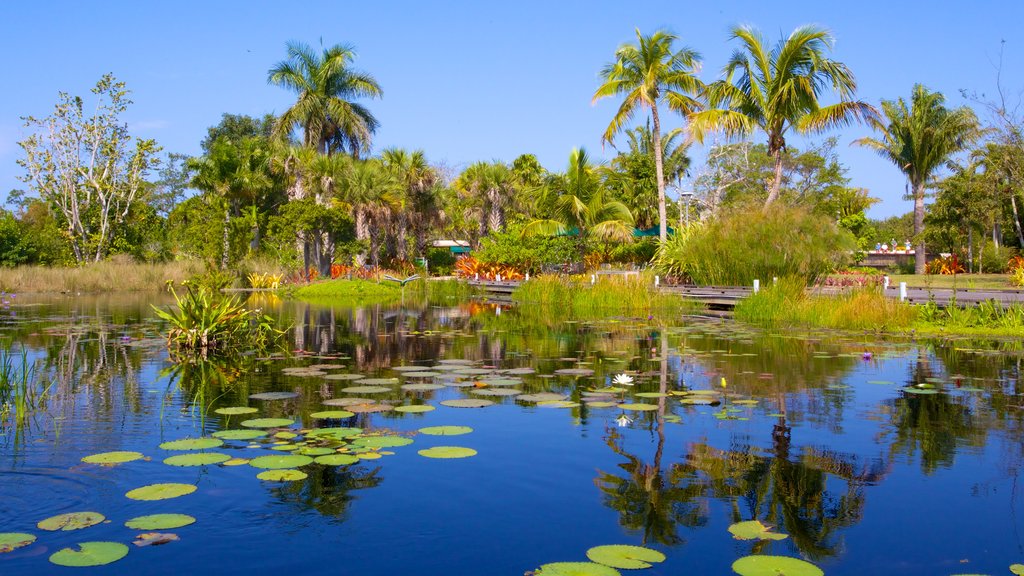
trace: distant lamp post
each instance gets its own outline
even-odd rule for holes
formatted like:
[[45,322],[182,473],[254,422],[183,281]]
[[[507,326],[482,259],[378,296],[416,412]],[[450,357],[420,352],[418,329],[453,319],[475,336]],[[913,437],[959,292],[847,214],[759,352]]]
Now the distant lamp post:
[[688,228],[690,217],[690,203],[694,193],[685,191],[680,193],[680,200],[685,199],[685,224]]

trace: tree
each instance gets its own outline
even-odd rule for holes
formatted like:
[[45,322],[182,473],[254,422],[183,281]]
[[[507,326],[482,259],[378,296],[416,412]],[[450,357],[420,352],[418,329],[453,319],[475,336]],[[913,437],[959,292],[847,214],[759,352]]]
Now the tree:
[[[658,191],[653,148],[653,134],[648,124],[626,131],[628,149],[620,151],[612,161],[606,173],[607,183],[616,197],[628,206],[634,216],[639,227],[648,228],[658,225],[657,200]],[[683,140],[684,132],[677,129],[670,132],[662,138],[663,177],[666,183],[674,182],[677,190],[690,165],[690,159],[687,155],[689,144]]]
[[930,91],[920,83],[913,88],[910,105],[903,98],[881,102],[886,123],[877,117],[871,120],[871,127],[882,135],[880,139],[867,137],[856,140],[855,144],[875,150],[879,155],[893,163],[907,177],[914,202],[915,274],[924,274],[926,261],[924,230],[925,189],[935,175],[955,154],[966,149],[969,144],[981,135],[980,125],[974,112],[966,106],[950,110],[945,107],[945,97],[940,93]]
[[693,96],[702,90],[703,85],[695,75],[699,69],[700,54],[689,48],[674,50],[673,44],[677,37],[662,30],[644,37],[637,28],[637,44],[625,44],[617,50],[615,62],[605,66],[601,74],[605,81],[594,94],[593,101],[616,95],[624,95],[624,99],[603,136],[604,141],[611,142],[614,137],[629,121],[639,108],[650,108],[653,125],[653,143],[658,194],[659,232],[660,241],[664,242],[667,236],[667,217],[664,187],[665,183],[661,136],[661,124],[658,109],[659,104],[663,99],[670,108],[685,115],[693,114],[700,106]]
[[298,94],[297,102],[279,116],[275,130],[276,136],[285,137],[298,125],[303,129],[303,144],[327,155],[344,150],[356,157],[369,150],[371,136],[378,127],[378,121],[365,106],[353,101],[358,98],[379,98],[384,93],[375,78],[364,72],[350,68],[356,53],[350,45],[335,45],[318,54],[305,44],[290,42],[287,46],[288,59],[279,63],[268,72],[268,82],[288,89]]
[[204,154],[209,152],[214,142],[221,138],[237,141],[249,137],[255,137],[270,140],[273,134],[276,118],[269,113],[259,118],[253,116],[224,113],[219,123],[207,129],[207,135],[200,144]]
[[107,254],[111,237],[124,222],[149,172],[157,167],[159,148],[153,140],[137,139],[133,142],[126,125],[119,118],[132,102],[125,84],[106,73],[91,91],[97,97],[93,116],[86,116],[84,99],[61,92],[53,114],[43,119],[25,117],[25,125],[38,131],[19,143],[26,156],[17,162],[27,173],[20,178],[44,202],[59,213],[76,262],[99,261]]
[[432,223],[439,221],[441,215],[437,196],[439,177],[437,173],[428,163],[422,149],[411,152],[396,148],[390,148],[382,152],[381,159],[383,166],[400,186],[400,208],[396,211],[394,222],[395,233],[393,237],[395,257],[401,261],[407,260],[407,233],[412,230],[414,237],[414,247],[417,255],[424,256],[426,248],[426,231]]
[[[385,221],[390,214],[397,197],[401,192],[401,186],[376,158],[352,162],[350,168],[345,171],[338,193],[341,201],[351,206],[355,222],[355,230],[357,240],[369,243],[370,255],[375,265],[379,263],[379,250]],[[361,265],[365,263],[368,255],[363,253],[357,259],[357,263]]]
[[[735,51],[724,68],[725,79],[709,84],[706,91],[709,109],[689,114],[690,131],[693,137],[702,143],[710,132],[723,132],[729,137],[746,137],[756,129],[763,131],[768,137],[768,151],[775,161],[775,176],[764,204],[766,209],[777,199],[781,186],[783,159],[782,154],[786,147],[786,135],[791,129],[801,134],[818,133],[831,128],[876,117],[876,110],[868,103],[852,100],[856,87],[855,77],[845,65],[827,57],[833,46],[833,37],[827,30],[813,26],[799,27],[788,37],[769,49],[759,32],[748,26],[739,26],[733,29],[731,38],[741,41],[742,49]],[[826,88],[834,90],[841,100],[835,104],[823,106],[818,102]]]
[[581,251],[585,249],[586,243],[591,235],[601,240],[628,241],[632,240],[634,219],[628,208],[623,203],[609,198],[603,180],[584,149],[578,148],[571,152],[566,173],[549,175],[543,185],[538,203],[543,207],[542,212],[550,216],[530,222],[523,230],[524,237],[532,234],[549,235],[575,232],[579,239]]
[[463,171],[455,181],[455,187],[467,197],[469,209],[476,217],[478,223],[477,234],[477,241],[489,232],[499,231],[504,228],[507,208],[515,199],[518,181],[512,170],[502,162],[476,162]]

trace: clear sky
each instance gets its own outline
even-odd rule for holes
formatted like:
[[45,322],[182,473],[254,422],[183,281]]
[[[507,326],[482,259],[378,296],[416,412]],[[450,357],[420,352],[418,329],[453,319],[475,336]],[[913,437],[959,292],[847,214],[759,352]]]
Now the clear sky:
[[[384,88],[384,98],[369,105],[382,124],[374,144],[375,150],[391,146],[425,149],[429,159],[458,169],[476,160],[511,160],[522,153],[534,153],[547,169],[562,170],[572,147],[584,145],[598,157],[610,158],[613,150],[601,148],[600,138],[618,103],[609,100],[590,105],[601,66],[612,59],[616,46],[634,39],[634,27],[646,33],[665,27],[704,56],[703,80],[715,80],[733,47],[727,41],[729,27],[739,23],[753,24],[772,40],[804,23],[828,26],[836,36],[835,58],[848,64],[857,76],[860,98],[871,102],[908,95],[915,81],[945,93],[951,105],[962,104],[961,88],[993,94],[1000,42],[1005,39],[1004,83],[1015,91],[1024,88],[1024,39],[1018,33],[1024,6],[1019,0],[980,0],[973,2],[901,0],[855,2],[762,0],[705,2],[519,1],[222,2],[217,0],[148,2],[12,0],[0,3],[0,49],[8,79],[0,93],[0,196],[20,186],[17,141],[25,136],[20,116],[49,114],[60,90],[84,96],[105,71],[128,83],[135,101],[126,118],[135,135],[156,139],[168,151],[196,154],[206,130],[225,112],[254,115],[285,110],[294,95],[266,83],[267,69],[285,57],[285,42],[295,40],[315,45],[354,44],[358,67],[373,74]],[[908,212],[911,203],[901,200],[905,181],[896,169],[867,150],[847,146],[851,140],[867,133],[862,127],[839,132],[841,160],[850,167],[852,181],[883,200],[870,214],[879,217]],[[671,115],[667,127],[679,126],[680,119]]]

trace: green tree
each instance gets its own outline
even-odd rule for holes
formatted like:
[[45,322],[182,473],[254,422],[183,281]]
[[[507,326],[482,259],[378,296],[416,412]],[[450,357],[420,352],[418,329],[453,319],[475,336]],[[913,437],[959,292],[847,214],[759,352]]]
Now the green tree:
[[386,170],[379,159],[353,161],[350,167],[345,173],[339,189],[339,199],[350,206],[355,222],[356,239],[369,245],[369,254],[363,253],[356,259],[359,265],[365,264],[369,256],[375,265],[380,262],[379,254],[386,222],[392,211],[402,190],[402,185]]
[[200,144],[204,154],[209,153],[212,146],[218,139],[223,138],[230,140],[239,141],[245,138],[252,137],[268,140],[272,139],[276,118],[269,113],[259,118],[253,116],[224,113],[219,123],[207,129],[207,135]]
[[277,64],[268,72],[268,82],[288,89],[298,94],[297,102],[279,116],[274,132],[280,137],[285,137],[297,126],[302,127],[304,145],[324,154],[346,151],[356,157],[369,150],[371,138],[378,126],[378,121],[364,105],[354,101],[359,98],[380,98],[383,93],[376,79],[367,73],[351,68],[356,53],[350,45],[335,45],[318,53],[305,44],[290,42],[287,46],[288,59]]
[[946,108],[944,95],[930,91],[919,83],[913,89],[909,106],[903,98],[881,102],[885,120],[877,118],[871,120],[871,127],[881,135],[880,139],[869,137],[858,139],[855,143],[873,150],[896,166],[907,177],[914,202],[915,274],[923,274],[925,270],[926,254],[924,231],[925,203],[925,190],[936,174],[954,155],[964,150],[982,134],[975,112],[966,106],[954,109]]
[[661,30],[645,37],[636,29],[637,44],[623,44],[616,52],[616,60],[602,69],[603,83],[594,94],[593,101],[616,95],[623,95],[624,99],[603,136],[603,140],[609,142],[620,132],[640,108],[650,108],[653,125],[653,141],[658,195],[659,241],[664,242],[667,236],[667,216],[664,186],[665,180],[661,138],[661,122],[657,106],[664,100],[670,108],[685,115],[694,113],[700,106],[694,96],[704,88],[696,74],[699,68],[700,54],[689,48],[675,50],[673,44],[678,37]]
[[[748,26],[739,26],[733,29],[731,39],[739,40],[742,49],[735,51],[724,68],[725,79],[709,84],[706,91],[709,109],[689,114],[691,135],[702,143],[711,132],[721,132],[730,137],[745,137],[758,129],[768,136],[768,151],[775,163],[775,176],[764,204],[766,208],[778,198],[782,182],[783,152],[786,147],[786,135],[791,130],[801,134],[818,133],[831,128],[874,117],[876,113],[872,105],[852,99],[857,87],[854,76],[847,66],[828,57],[833,45],[833,37],[827,30],[813,26],[798,27],[787,39],[782,39],[771,49],[757,30]],[[841,99],[838,103],[822,106],[819,100],[827,88],[835,91]]]
[[408,151],[396,148],[390,148],[382,151],[381,160],[383,166],[400,186],[399,203],[398,209],[394,215],[394,250],[396,258],[401,261],[406,261],[408,245],[407,236],[410,230],[413,234],[415,251],[418,256],[424,256],[426,249],[426,234],[431,225],[439,220],[441,215],[437,195],[440,175],[427,162],[425,154],[422,150]]
[[517,179],[512,171],[506,164],[499,162],[476,162],[463,171],[453,185],[468,199],[468,208],[478,222],[476,241],[490,232],[500,231],[504,228],[507,209],[514,201],[517,189]]
[[[622,150],[613,158],[610,166],[606,173],[606,180],[614,195],[628,207],[634,216],[639,227],[649,228],[658,224],[658,194],[655,157],[653,150],[653,134],[648,124],[626,131],[628,149]],[[662,138],[663,175],[666,182],[674,182],[677,190],[690,165],[690,159],[687,155],[689,144],[683,140],[683,131],[678,129],[670,132]]]
[[108,253],[111,238],[125,222],[133,203],[145,185],[148,173],[157,167],[159,148],[153,140],[133,139],[120,117],[132,102],[125,84],[106,73],[92,90],[96,100],[93,116],[87,116],[85,100],[61,91],[53,115],[42,119],[24,117],[26,127],[34,128],[38,131],[19,143],[25,156],[17,162],[26,172],[20,179],[60,217],[66,238],[78,263],[101,260]]

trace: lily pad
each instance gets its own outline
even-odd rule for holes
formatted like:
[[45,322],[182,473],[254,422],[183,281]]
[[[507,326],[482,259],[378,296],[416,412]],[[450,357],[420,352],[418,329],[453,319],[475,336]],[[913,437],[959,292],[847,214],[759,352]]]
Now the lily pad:
[[332,374],[324,376],[324,380],[331,380],[344,381],[359,380],[364,378],[364,375],[358,374],[346,373],[341,374]]
[[314,457],[333,454],[336,452],[333,449],[324,447],[306,447],[299,450],[298,451],[299,454]]
[[231,430],[224,430],[212,433],[212,436],[225,440],[250,440],[265,436],[267,433],[257,430],[229,429]]
[[294,420],[283,418],[257,418],[259,419],[246,420],[241,422],[241,426],[249,428],[269,428],[289,426],[294,424]]
[[299,396],[299,394],[295,392],[287,392],[282,391],[278,392],[264,392],[250,395],[249,398],[252,399],[270,401],[283,400],[295,398]]
[[617,402],[607,401],[593,401],[586,404],[592,408],[607,408],[619,406]]
[[375,413],[389,411],[393,409],[393,406],[386,404],[360,404],[356,405],[352,405],[348,406],[349,411],[356,413]]
[[611,567],[589,562],[556,562],[542,565],[538,570],[534,572],[534,576],[622,576],[619,571]]
[[634,411],[654,411],[658,409],[658,405],[654,404],[636,403],[623,403],[618,405],[619,408],[623,410]]
[[544,393],[527,394],[516,396],[516,401],[533,402],[554,401],[558,401],[566,399],[566,395],[557,393],[543,392]]
[[403,366],[392,366],[391,369],[392,370],[400,372],[410,372],[427,371],[431,368],[427,366],[405,365]]
[[404,373],[403,375],[410,378],[430,378],[442,375],[442,373],[440,372],[428,370],[421,371],[413,371]]
[[402,390],[409,391],[431,391],[441,389],[445,387],[444,385],[429,383],[413,383],[409,384],[405,384],[400,387]]
[[75,512],[57,515],[38,522],[37,528],[48,531],[68,531],[86,528],[103,522],[106,518],[102,514],[94,512]]
[[567,368],[565,369],[561,369],[555,370],[555,374],[559,375],[574,376],[578,377],[585,376],[590,376],[594,374],[594,370],[590,369],[582,368]]
[[236,415],[249,414],[258,412],[258,409],[253,407],[225,407],[214,410],[215,413],[223,415]]
[[365,378],[358,381],[361,386],[382,386],[398,384],[400,379],[394,378]]
[[765,525],[758,520],[751,520],[732,524],[728,527],[728,531],[732,534],[734,539],[741,540],[781,540],[787,538],[787,534],[774,533],[771,526]]
[[194,517],[183,514],[156,514],[133,518],[125,522],[125,526],[137,530],[163,530],[179,528],[192,524],[197,520]]
[[398,412],[409,413],[422,413],[432,411],[436,409],[433,405],[412,405],[398,406],[393,409]]
[[161,545],[180,540],[180,539],[176,534],[170,533],[148,532],[150,533],[140,533],[132,543],[136,546],[141,547]]
[[934,395],[939,393],[937,389],[931,388],[919,388],[911,386],[902,388],[905,393],[921,395]]
[[141,459],[144,457],[142,453],[131,451],[112,451],[90,455],[82,458],[81,461],[85,463],[94,464],[105,465],[109,466],[124,463]]
[[486,388],[482,389],[478,389],[472,390],[472,393],[482,396],[494,396],[498,397],[515,396],[522,394],[523,392],[517,389],[503,388]]
[[360,404],[373,404],[377,402],[375,399],[365,398],[354,398],[338,398],[325,400],[321,403],[327,406],[339,406],[343,407]]
[[343,388],[342,387],[341,392],[357,394],[374,394],[387,393],[392,391],[392,389],[384,386],[379,386],[361,385],[359,386],[354,386]]
[[732,564],[732,570],[741,576],[824,576],[824,572],[813,564],[797,558],[766,555],[751,555],[739,559]]
[[332,411],[323,411],[310,414],[311,418],[318,419],[345,419],[354,416],[353,412],[342,410],[334,410]]
[[1024,564],[1017,563],[1010,565],[1009,569],[1012,574],[1020,576],[1024,576]]
[[293,481],[298,481],[306,479],[308,475],[301,471],[293,469],[272,469],[257,474],[257,478],[261,480],[282,482]]
[[413,443],[412,439],[400,436],[369,436],[356,439],[352,443],[355,445],[374,448],[381,448],[405,446]]
[[191,439],[185,439],[161,443],[159,447],[165,450],[201,450],[218,447],[223,445],[223,440],[216,438],[195,438]]
[[344,454],[332,454],[328,455],[320,456],[314,459],[314,462],[321,465],[334,466],[350,465],[360,461],[356,456]]
[[665,555],[659,551],[644,547],[629,545],[604,545],[591,548],[585,552],[589,560],[604,565],[624,569],[641,569],[651,567],[652,563],[660,563],[666,559]]
[[513,386],[517,385],[522,384],[522,380],[514,378],[491,378],[481,381],[489,386],[495,386],[499,387],[504,386]]
[[640,398],[660,398],[667,397],[670,395],[666,393],[654,392],[641,392],[633,395]]
[[539,407],[548,408],[572,408],[580,406],[580,404],[576,402],[564,400],[553,400],[551,401],[544,401],[538,402],[535,404]]
[[131,490],[124,495],[128,498],[134,500],[153,501],[175,498],[193,493],[197,489],[196,485],[176,483],[159,483],[145,486]]
[[476,376],[490,374],[494,371],[489,369],[475,368],[463,368],[455,371],[454,373],[459,375],[472,376]]
[[331,428],[315,428],[306,433],[307,438],[322,439],[327,439],[340,440],[354,437],[362,434],[363,428],[345,427],[333,427]]
[[419,433],[428,435],[439,436],[454,436],[467,434],[472,432],[474,430],[467,426],[459,426],[449,425],[447,426],[441,426],[425,427],[418,430]]
[[7,553],[19,548],[29,545],[36,541],[36,536],[26,533],[0,533],[0,553]]
[[453,399],[451,400],[447,400],[440,402],[441,405],[459,408],[481,408],[490,406],[495,403],[492,401],[481,399]]
[[50,562],[57,565],[71,567],[83,567],[100,566],[112,563],[121,559],[128,554],[129,549],[126,545],[115,542],[84,542],[77,545],[78,549],[64,548],[56,552],[49,557]]
[[250,460],[245,458],[232,458],[223,463],[224,466],[237,466],[249,464]]
[[701,397],[686,397],[679,400],[679,404],[690,405],[715,405],[719,403],[719,401],[713,398]]
[[189,467],[211,465],[221,463],[231,459],[230,455],[216,452],[206,452],[202,453],[195,453],[175,455],[164,459],[163,463],[172,466]]
[[272,455],[262,456],[252,459],[248,465],[262,469],[282,469],[295,468],[307,465],[313,462],[313,458],[302,455]]
[[430,458],[443,459],[454,459],[471,457],[476,455],[477,451],[469,448],[450,446],[438,446],[418,451],[419,455]]

